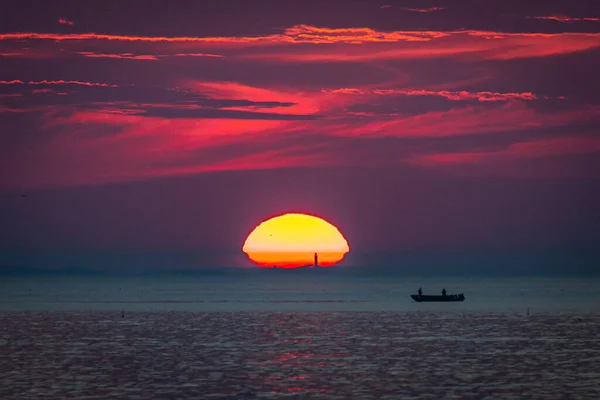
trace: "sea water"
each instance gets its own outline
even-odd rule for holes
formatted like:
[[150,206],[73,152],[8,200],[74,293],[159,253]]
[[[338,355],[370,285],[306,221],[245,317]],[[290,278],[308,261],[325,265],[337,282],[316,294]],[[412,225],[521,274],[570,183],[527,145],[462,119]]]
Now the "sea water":
[[[143,399],[470,399],[600,399],[600,296],[598,279],[569,277],[455,277],[342,276],[315,272],[266,271],[259,274],[231,274],[224,276],[98,277],[4,277],[0,282],[0,398],[8,400],[45,398],[78,399],[128,398]],[[421,287],[425,294],[439,293],[444,286],[449,293],[465,293],[465,302],[416,304],[409,296]]]
[[[187,311],[211,312],[222,311],[414,311],[441,311],[487,313],[536,313],[585,313],[600,311],[600,278],[569,276],[504,276],[428,276],[424,277],[380,276],[357,276],[322,274],[311,271],[305,273],[281,271],[245,274],[171,276],[52,276],[0,277],[0,311],[71,310]],[[420,287],[424,294],[440,294],[444,287],[449,294],[464,293],[465,302],[437,303],[416,303],[410,298]]]

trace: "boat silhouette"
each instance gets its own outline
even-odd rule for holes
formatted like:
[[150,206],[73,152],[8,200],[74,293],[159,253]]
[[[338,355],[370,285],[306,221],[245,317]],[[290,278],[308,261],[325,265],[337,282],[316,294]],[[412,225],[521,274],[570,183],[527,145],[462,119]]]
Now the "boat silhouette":
[[417,302],[451,302],[462,301],[466,300],[463,293],[458,294],[442,295],[424,295],[414,294],[410,297]]

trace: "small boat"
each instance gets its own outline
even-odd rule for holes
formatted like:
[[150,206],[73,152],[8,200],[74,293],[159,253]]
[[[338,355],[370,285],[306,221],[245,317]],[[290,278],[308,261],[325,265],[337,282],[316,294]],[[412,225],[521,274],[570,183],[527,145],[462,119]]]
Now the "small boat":
[[460,293],[461,294],[441,295],[422,295],[414,294],[410,297],[417,302],[452,302],[461,301],[461,302],[465,300],[464,294]]

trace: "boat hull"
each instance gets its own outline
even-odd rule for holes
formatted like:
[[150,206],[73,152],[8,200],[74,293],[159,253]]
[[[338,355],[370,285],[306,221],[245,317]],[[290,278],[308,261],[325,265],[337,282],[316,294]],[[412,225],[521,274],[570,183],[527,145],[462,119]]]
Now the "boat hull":
[[459,301],[461,302],[465,300],[464,294],[460,293],[461,294],[455,294],[443,296],[441,295],[411,295],[411,298],[417,302],[455,302]]

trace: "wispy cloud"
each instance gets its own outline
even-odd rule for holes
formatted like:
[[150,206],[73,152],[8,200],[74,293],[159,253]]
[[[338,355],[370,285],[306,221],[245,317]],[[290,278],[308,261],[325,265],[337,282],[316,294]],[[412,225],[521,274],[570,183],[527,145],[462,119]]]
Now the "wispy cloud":
[[339,43],[355,44],[370,43],[393,43],[402,41],[415,42],[428,41],[437,38],[441,38],[449,36],[452,33],[436,31],[388,31],[390,32],[379,31],[369,28],[327,28],[304,25],[298,25],[284,30],[284,36],[287,41],[291,41],[295,43],[312,43],[316,44]]
[[173,57],[199,57],[220,58],[224,57],[222,55],[209,53],[185,53],[163,54],[145,54],[123,53],[118,54],[108,53],[98,53],[86,51],[87,52],[76,52],[75,54],[81,55],[85,57],[92,58],[126,59],[129,60],[137,60],[156,61],[162,58]]
[[74,25],[74,22],[66,19],[67,18],[59,18],[58,21],[59,24],[63,25],[67,25],[71,26]]
[[356,88],[341,88],[329,90],[325,89],[323,91],[327,93],[350,95],[393,95],[416,96],[437,96],[446,98],[453,101],[476,100],[482,102],[521,100],[531,101],[537,99],[537,96],[530,92],[516,93],[503,93],[483,91],[481,92],[457,91],[434,91],[418,89],[367,89],[367,90]]
[[583,110],[546,113],[537,111],[523,102],[509,102],[499,105],[478,104],[466,107],[459,107],[444,111],[427,112],[415,115],[408,115],[400,112],[390,117],[378,116],[378,118],[362,118],[358,120],[343,120],[330,122],[327,131],[334,135],[356,137],[392,137],[403,138],[452,137],[468,135],[485,135],[494,133],[531,131],[542,128],[558,127],[582,121],[599,120],[598,114],[600,107],[589,107]]
[[[299,25],[284,29],[282,33],[260,36],[200,37],[166,37],[134,36],[87,33],[62,34],[50,33],[1,33],[0,39],[5,41],[28,40],[50,40],[54,42],[69,42],[71,47],[81,46],[83,41],[93,41],[96,46],[125,42],[148,42],[166,45],[176,43],[185,44],[187,52],[177,51],[171,54],[164,51],[148,54],[131,51],[125,52],[78,50],[74,51],[90,57],[127,58],[149,59],[174,56],[218,57],[223,56],[207,49],[218,49],[228,57],[238,57],[285,62],[308,62],[341,61],[352,62],[414,58],[461,57],[476,59],[503,60],[549,56],[576,52],[600,47],[600,33],[512,33],[474,30],[454,31],[381,31],[369,28],[327,28],[304,25]],[[307,47],[302,44],[313,44],[318,46]]]
[[33,95],[34,94],[41,94],[54,93],[56,92],[52,89],[47,88],[44,88],[40,89],[34,89],[31,91]]
[[219,54],[205,53],[177,53],[173,54],[168,54],[158,55],[158,57],[206,57],[219,58],[223,58],[224,56]]
[[91,82],[72,80],[51,80],[31,81],[13,80],[9,81],[1,80],[0,85],[76,85],[92,87],[120,87],[117,85],[103,83]]
[[[67,185],[94,184],[144,179],[165,176],[240,169],[258,169],[307,164],[312,155],[296,145],[281,141],[278,135],[285,134],[295,127],[296,122],[279,121],[224,119],[209,119],[203,120],[185,119],[149,118],[133,115],[83,111],[64,116],[53,118],[53,124],[46,127],[54,132],[45,140],[37,142],[34,148],[27,150],[28,154],[39,154],[47,163],[47,173],[53,177],[51,181],[42,178],[36,169],[23,171],[24,182],[31,185]],[[93,135],[94,130],[99,128],[111,134]],[[107,158],[115,161],[107,163]]]
[[[274,102],[286,105],[277,107],[266,107],[259,105],[237,106],[224,108],[231,110],[251,110],[257,112],[264,112],[288,114],[311,115],[330,109],[335,103],[326,93],[294,91],[279,89],[255,87],[235,82],[196,82],[190,81],[185,84],[195,91],[213,99],[230,99],[247,100],[253,102]],[[337,105],[342,105],[338,101]]]
[[[557,142],[549,144],[544,151],[540,144],[519,145],[506,150],[473,150],[455,156],[418,152],[398,140],[397,145],[403,153],[394,157],[381,156],[377,151],[360,156],[362,147],[373,148],[372,140],[388,138],[412,141],[419,138],[451,138],[466,135],[483,136],[508,132],[513,136],[520,131],[553,128],[588,120],[600,114],[598,109],[542,113],[531,108],[524,102],[490,103],[410,116],[399,114],[393,117],[369,116],[363,119],[356,116],[338,117],[313,120],[287,120],[263,119],[171,117],[164,113],[139,113],[153,109],[170,108],[170,103],[138,104],[136,109],[126,102],[110,104],[97,104],[98,109],[57,108],[55,113],[44,113],[46,121],[43,128],[49,133],[32,148],[24,148],[13,157],[34,157],[45,160],[44,175],[32,167],[20,175],[19,182],[36,186],[93,184],[146,179],[155,177],[230,170],[331,165],[396,164],[406,162],[421,167],[450,165],[451,161],[467,163],[481,162],[488,156],[507,160],[521,153],[534,154],[533,145],[543,157],[565,146],[572,146],[574,153],[585,146],[581,143]],[[341,96],[330,93],[290,92],[279,89],[266,89],[235,83],[188,82],[185,87],[210,98],[233,99],[249,99],[260,104],[280,102],[284,105],[256,106],[256,112],[263,109],[292,113],[317,113],[335,116],[339,110],[356,100],[358,96]],[[587,149],[598,148],[595,141]],[[10,109],[5,112],[22,112],[18,109]]]
[[[14,95],[25,96],[23,101],[11,101],[10,106],[30,111],[37,111],[35,107],[44,105],[62,108],[64,113],[71,113],[73,109],[86,110],[104,113],[113,113],[151,117],[179,119],[201,119],[224,118],[245,120],[312,120],[320,118],[322,112],[330,106],[326,99],[332,100],[334,96],[318,92],[307,92],[296,90],[257,87],[233,82],[206,82],[190,80],[181,80],[179,86],[166,88],[131,85],[120,86],[106,83],[71,81],[33,81],[13,80],[11,81],[0,81],[0,85],[13,86],[10,90]],[[47,97],[31,97],[30,94],[52,93],[59,94],[48,88],[52,85],[63,85],[62,92],[67,92],[72,96],[57,103],[55,99]],[[79,85],[109,89],[111,90],[69,91],[67,85]],[[344,103],[337,99],[336,104]]]
[[458,57],[468,60],[484,59],[489,60],[504,60],[541,57],[578,52],[600,47],[600,33],[559,33],[553,34],[531,33],[510,33],[487,31],[432,31],[414,32],[410,31],[380,32],[365,28],[347,29],[322,29],[302,26],[299,30],[303,32],[301,41],[292,40],[287,43],[292,43],[339,44],[339,46],[318,46],[296,49],[281,48],[276,51],[269,49],[265,52],[250,52],[244,57],[258,59],[288,62],[361,62],[406,59],[427,59],[449,57]]
[[424,155],[417,155],[410,158],[409,163],[416,165],[430,167],[449,165],[474,165],[495,163],[501,161],[516,159],[524,159],[576,155],[593,154],[600,153],[600,138],[596,137],[561,137],[555,138],[515,143],[503,149],[491,151],[475,151],[460,153],[443,153]]
[[91,58],[104,58],[119,59],[142,60],[150,60],[155,61],[159,59],[156,56],[152,55],[136,55],[132,53],[111,54],[105,53],[83,52],[76,52],[76,54]]
[[411,12],[426,13],[436,12],[441,11],[445,9],[445,7],[440,7],[420,8],[409,8],[403,7],[402,10]]
[[20,48],[18,49],[12,49],[8,51],[0,51],[0,57],[20,58],[29,59],[36,59],[40,60],[56,58],[60,56],[61,53],[51,48]]
[[93,40],[101,40],[134,42],[138,41],[145,42],[190,43],[241,44],[245,45],[254,43],[259,45],[274,44],[313,43],[317,44],[340,43],[358,44],[363,43],[393,43],[401,41],[424,41],[451,36],[454,32],[428,31],[391,31],[387,32],[379,31],[369,28],[327,28],[304,25],[297,25],[286,29],[282,33],[263,36],[198,37],[176,37],[115,35],[90,33],[77,33],[69,34],[28,32],[16,33],[0,33],[0,40],[50,40],[54,41]]
[[15,108],[7,107],[0,105],[0,113],[23,113],[27,111],[27,110]]
[[564,15],[553,15],[549,16],[538,16],[526,17],[532,19],[545,20],[549,20],[556,21],[564,23],[577,22],[583,21],[598,22],[600,21],[600,18],[590,17],[572,17]]
[[[489,159],[507,163],[516,160],[552,157],[561,154],[590,154],[597,145],[594,140],[542,142],[541,138],[573,127],[577,132],[599,123],[600,110],[591,99],[597,91],[592,82],[588,91],[576,90],[580,77],[573,76],[573,85],[556,82],[559,68],[543,68],[553,60],[509,61],[569,54],[600,48],[600,33],[512,33],[490,30],[383,30],[366,27],[335,28],[298,25],[261,35],[178,37],[84,33],[0,33],[1,54],[6,57],[57,58],[46,66],[27,60],[3,60],[16,65],[31,65],[31,69],[2,77],[2,111],[5,119],[30,119],[43,133],[34,142],[23,140],[20,132],[11,133],[16,140],[3,139],[16,166],[23,159],[41,160],[37,165],[30,164],[11,179],[33,185],[94,184],[223,170],[333,165],[396,165],[406,163],[424,168],[455,165],[487,165]],[[592,63],[596,53],[577,54]],[[568,100],[557,102],[557,93],[564,94]],[[439,10],[425,9],[412,12],[434,12]]]
[[193,43],[233,43],[246,44],[255,42],[276,41],[281,38],[281,35],[262,36],[252,37],[176,37],[154,36],[121,35],[86,33],[61,34],[50,33],[22,32],[24,33],[4,33],[0,34],[0,40],[41,40],[64,41],[99,40],[134,42],[140,42]]

